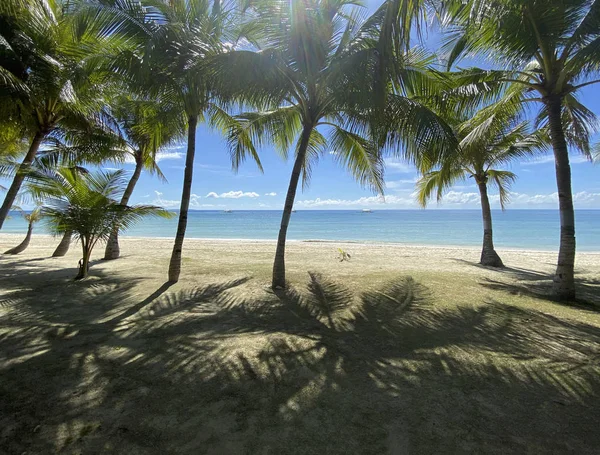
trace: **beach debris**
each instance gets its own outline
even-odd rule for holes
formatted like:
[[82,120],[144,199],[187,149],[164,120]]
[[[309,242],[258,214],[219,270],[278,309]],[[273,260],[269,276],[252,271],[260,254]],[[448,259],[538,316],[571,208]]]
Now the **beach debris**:
[[338,248],[338,252],[339,252],[338,258],[340,262],[349,261],[350,261],[351,257],[351,255],[347,252],[341,248]]

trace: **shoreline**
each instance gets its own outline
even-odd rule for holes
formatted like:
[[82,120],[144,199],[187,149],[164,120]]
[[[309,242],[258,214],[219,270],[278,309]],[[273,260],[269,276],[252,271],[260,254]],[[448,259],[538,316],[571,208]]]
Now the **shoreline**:
[[[473,245],[433,244],[428,244],[358,240],[301,239],[288,239],[287,244],[306,244],[317,245],[321,244],[326,245],[338,244],[362,247],[372,247],[411,248],[434,250],[473,251],[480,251],[481,247]],[[185,242],[189,241],[209,244],[211,243],[222,244],[234,243],[239,244],[256,244],[275,245],[277,241],[273,239],[227,238],[186,237]],[[558,250],[496,246],[497,251],[512,253],[525,253],[558,254]],[[119,237],[125,241],[154,241],[158,242],[173,241],[173,237],[135,236],[123,235]],[[23,234],[17,233],[0,233],[0,242],[18,240],[23,238]],[[49,234],[32,234],[32,242],[36,239],[51,239],[59,241],[56,237]],[[600,250],[578,250],[576,254],[596,255],[600,255]]]

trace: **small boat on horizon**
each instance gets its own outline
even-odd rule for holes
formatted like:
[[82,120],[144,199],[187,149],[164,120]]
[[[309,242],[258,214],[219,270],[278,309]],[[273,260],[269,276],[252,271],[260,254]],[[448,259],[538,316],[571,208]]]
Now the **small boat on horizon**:
[[231,213],[234,212],[230,209],[226,209],[225,208],[224,213]]
[[372,210],[370,209],[362,209],[362,213],[372,213]]

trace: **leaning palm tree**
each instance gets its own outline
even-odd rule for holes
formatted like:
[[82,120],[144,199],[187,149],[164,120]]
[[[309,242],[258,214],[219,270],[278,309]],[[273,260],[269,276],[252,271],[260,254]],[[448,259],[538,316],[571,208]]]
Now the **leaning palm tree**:
[[[502,66],[496,70],[473,69],[464,71],[464,84],[513,84],[524,93],[524,103],[539,103],[540,110],[539,119],[547,125],[555,158],[561,229],[558,262],[554,279],[554,293],[559,300],[575,299],[574,264],[576,248],[575,237],[575,225],[569,157],[569,145],[590,157],[590,131],[583,126],[589,119],[589,112],[577,99],[577,95],[584,87],[600,82],[600,2],[585,0],[564,0],[550,2],[543,0],[449,0],[438,4],[450,33],[451,50],[449,62],[450,66],[463,54],[482,54],[492,58]],[[573,129],[567,125],[579,125]]]
[[[157,162],[157,154],[161,149],[177,140],[184,134],[183,129],[185,121],[177,106],[169,105],[165,103],[128,97],[130,99],[122,99],[113,110],[116,119],[119,123],[127,144],[128,153],[135,162],[135,167],[120,202],[123,205],[128,205],[132,194],[143,170],[147,170],[149,173],[158,175],[160,179],[165,180]],[[107,242],[105,251],[104,260],[110,260],[117,259],[120,255],[120,249],[118,239],[118,229],[115,228]]]
[[483,109],[472,118],[456,125],[455,132],[460,141],[460,152],[438,167],[426,162],[419,166],[424,175],[417,183],[417,199],[424,208],[430,199],[435,195],[438,201],[442,199],[444,192],[460,181],[471,177],[477,185],[480,195],[484,234],[480,264],[495,267],[504,267],[503,262],[494,247],[493,237],[492,216],[488,192],[489,185],[498,188],[500,205],[503,210],[509,199],[510,184],[516,180],[516,175],[509,171],[497,168],[520,158],[526,157],[541,149],[544,145],[543,134],[539,132],[531,133],[527,122],[519,121],[519,115],[499,109],[496,104]]
[[[313,168],[324,151],[333,150],[339,163],[347,168],[358,182],[381,194],[383,190],[383,145],[402,144],[402,156],[414,157],[419,151],[451,148],[453,135],[433,112],[404,96],[401,84],[413,80],[423,82],[422,72],[426,70],[419,53],[409,53],[397,57],[398,66],[412,77],[389,84],[386,75],[383,82],[378,71],[380,56],[377,47],[378,19],[363,20],[351,1],[308,0],[298,1],[281,0],[254,2],[250,15],[263,28],[265,48],[260,51],[237,51],[221,56],[215,65],[222,70],[235,70],[236,77],[229,81],[224,91],[229,90],[245,102],[260,108],[237,116],[238,123],[229,126],[229,143],[236,167],[247,153],[255,154],[254,144],[273,143],[284,157],[293,149],[294,161],[282,215],[272,275],[272,288],[286,287],[285,254],[287,231],[300,178],[307,186]],[[374,101],[372,95],[378,86],[385,86],[385,96]],[[227,128],[227,121],[218,125]]]
[[38,222],[41,218],[41,212],[39,208],[36,208],[27,214],[23,214],[23,217],[28,224],[28,228],[26,236],[24,240],[17,246],[8,250],[3,254],[8,254],[15,255],[20,253],[24,251],[29,245],[31,238],[33,230],[34,224]]
[[172,213],[156,206],[144,205],[129,206],[120,204],[117,199],[124,190],[127,182],[125,173],[121,171],[106,173],[81,173],[69,168],[63,168],[58,171],[38,175],[30,190],[45,203],[40,211],[52,233],[60,235],[70,231],[82,245],[82,258],[79,262],[79,269],[76,280],[85,278],[88,274],[90,258],[95,245],[100,241],[107,241],[115,226],[122,231],[146,216],[172,217]]
[[28,137],[30,142],[19,167],[14,174],[0,210],[0,229],[7,216],[35,159],[48,139],[69,129],[87,130],[105,124],[107,118],[104,114],[103,86],[95,75],[95,66],[91,63],[97,41],[81,21],[77,21],[73,12],[77,2],[52,2],[13,0],[3,0],[0,4],[0,77],[0,124],[18,125],[23,132],[21,137]]

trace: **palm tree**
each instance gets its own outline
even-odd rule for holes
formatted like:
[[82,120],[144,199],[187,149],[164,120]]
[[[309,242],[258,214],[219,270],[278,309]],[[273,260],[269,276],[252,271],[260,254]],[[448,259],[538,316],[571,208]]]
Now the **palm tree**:
[[417,198],[420,204],[425,207],[434,194],[440,202],[445,191],[461,180],[472,178],[477,185],[480,193],[484,233],[480,264],[495,267],[504,267],[503,262],[495,250],[493,240],[492,216],[488,192],[489,185],[495,186],[499,192],[499,201],[503,211],[509,199],[510,184],[516,180],[516,175],[509,171],[497,168],[531,154],[543,147],[543,136],[541,132],[530,134],[528,122],[519,122],[518,115],[511,113],[506,116],[507,110],[498,109],[498,104],[480,110],[472,119],[457,123],[455,130],[460,142],[460,153],[438,166],[425,162],[420,168],[423,175],[417,184],[418,191]]
[[146,216],[157,216],[168,218],[174,214],[156,206],[144,205],[129,206],[120,204],[117,199],[126,187],[127,181],[124,171],[89,173],[82,173],[66,167],[56,171],[38,175],[31,185],[32,192],[39,198],[44,200],[44,205],[41,210],[42,215],[53,233],[63,235],[68,232],[72,232],[76,239],[80,241],[82,246],[82,258],[79,263],[79,269],[76,280],[85,278],[88,274],[90,257],[94,247],[100,241],[107,241],[116,225],[119,230],[125,229]]
[[[300,178],[308,185],[312,169],[325,150],[334,150],[335,158],[362,184],[379,193],[383,192],[383,159],[381,151],[384,144],[396,147],[401,143],[404,156],[415,156],[418,151],[452,147],[452,134],[433,112],[404,96],[400,89],[389,88],[387,79],[382,82],[387,90],[380,110],[371,97],[381,79],[377,70],[380,56],[377,47],[378,19],[362,21],[357,10],[351,9],[352,1],[281,0],[254,3],[251,15],[263,29],[265,48],[258,52],[238,51],[221,56],[215,65],[236,74],[223,90],[229,90],[247,103],[259,107],[258,111],[237,115],[238,124],[229,125],[229,143],[236,167],[247,153],[255,154],[254,143],[273,142],[284,157],[294,148],[294,163],[282,215],[272,276],[272,288],[286,287],[285,252],[287,231]],[[402,69],[420,82],[423,68],[417,53],[399,56],[397,62],[405,65]],[[372,128],[385,123],[387,128]],[[225,122],[218,126],[227,127]]]
[[[169,267],[168,278],[169,282],[177,282],[180,275],[183,243],[186,230],[193,178],[193,171],[196,148],[196,131],[199,123],[207,117],[219,117],[219,121],[234,122],[221,107],[215,89],[215,74],[210,67],[211,57],[229,51],[224,41],[235,38],[227,33],[235,26],[230,8],[225,8],[220,0],[163,0],[153,2],[150,8],[141,8],[136,4],[114,1],[98,2],[97,9],[101,11],[105,27],[100,27],[127,37],[137,45],[118,54],[112,59],[111,68],[129,80],[130,84],[144,97],[155,97],[178,106],[185,118],[187,131],[187,150],[177,231]],[[231,72],[225,78],[231,79]]]
[[[128,205],[131,196],[142,172],[145,169],[152,174],[156,174],[164,181],[164,177],[157,163],[157,154],[160,149],[180,138],[183,133],[182,127],[185,123],[177,106],[170,106],[166,103],[136,99],[125,99],[120,102],[112,112],[120,125],[123,135],[126,139],[129,153],[135,162],[135,167],[120,202],[123,205]],[[120,249],[118,241],[118,229],[114,229],[106,245],[104,260],[110,260],[117,259],[120,255]]]
[[52,257],[62,257],[66,255],[69,250],[73,234],[72,230],[66,230],[64,233],[62,238],[60,242],[57,246],[52,255]]
[[28,137],[30,142],[18,169],[15,173],[0,210],[0,224],[1,228],[33,162],[47,139],[73,128],[90,132],[90,128],[103,126],[106,119],[102,97],[103,89],[99,79],[94,76],[94,67],[91,63],[96,40],[82,24],[76,21],[73,13],[75,2],[69,3],[14,0],[4,0],[0,6],[0,112],[0,125],[18,125],[23,137]]
[[34,224],[41,219],[41,212],[39,208],[36,208],[28,214],[23,214],[23,218],[28,222],[28,230],[25,239],[17,246],[5,252],[4,254],[8,254],[15,255],[20,253],[24,251],[29,245],[31,238]]
[[558,262],[554,280],[554,295],[561,300],[575,299],[574,264],[576,248],[574,214],[569,157],[569,145],[590,156],[590,129],[585,127],[589,120],[589,111],[577,100],[577,95],[584,87],[600,82],[600,2],[585,0],[564,0],[551,2],[539,0],[451,0],[438,4],[451,33],[450,41],[453,45],[449,61],[450,66],[464,53],[481,54],[492,58],[503,66],[496,70],[471,69],[463,72],[465,84],[513,84],[521,89],[526,103],[537,103],[540,108],[539,120],[548,127],[555,159],[561,229]]

